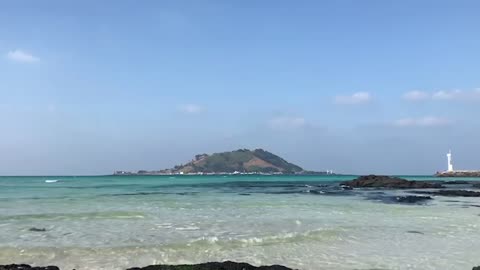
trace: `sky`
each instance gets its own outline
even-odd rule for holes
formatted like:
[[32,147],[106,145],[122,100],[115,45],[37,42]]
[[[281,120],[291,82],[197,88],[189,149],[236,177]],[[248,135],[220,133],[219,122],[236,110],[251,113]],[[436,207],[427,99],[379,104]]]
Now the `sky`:
[[257,0],[231,1],[189,0],[136,1],[130,0],[14,1],[0,0],[0,175],[74,175],[109,174],[116,170],[163,169],[189,161],[195,154],[228,151],[240,148],[263,148],[309,170],[332,170],[338,173],[429,174],[446,169],[446,153],[452,149],[455,169],[480,169],[480,28],[480,1],[452,0],[357,1],[353,0],[317,1]]

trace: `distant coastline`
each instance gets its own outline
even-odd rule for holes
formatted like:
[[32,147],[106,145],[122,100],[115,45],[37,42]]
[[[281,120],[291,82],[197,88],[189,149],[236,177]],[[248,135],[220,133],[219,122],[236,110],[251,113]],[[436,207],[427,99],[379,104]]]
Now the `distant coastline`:
[[449,171],[437,172],[435,175],[435,176],[440,177],[480,177],[480,170],[457,170],[453,171]]

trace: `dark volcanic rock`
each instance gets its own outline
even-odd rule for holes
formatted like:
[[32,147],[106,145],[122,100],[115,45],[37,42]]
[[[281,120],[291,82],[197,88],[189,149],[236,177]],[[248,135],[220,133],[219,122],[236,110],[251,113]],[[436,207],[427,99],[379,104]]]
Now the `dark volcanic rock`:
[[442,184],[436,183],[423,182],[415,181],[411,181],[404,179],[396,177],[385,176],[371,175],[366,176],[361,176],[354,180],[341,183],[343,185],[355,188],[381,188],[404,189],[410,189],[433,188],[443,188]]
[[29,229],[29,231],[36,232],[46,232],[46,229],[44,228],[39,228],[33,227]]
[[480,197],[480,192],[471,191],[465,190],[440,190],[436,191],[417,191],[413,193],[424,194],[435,195],[440,196],[459,197]]
[[428,196],[415,196],[409,195],[407,196],[397,196],[396,198],[397,202],[402,203],[410,203],[408,204],[421,203],[430,200],[432,200],[432,197]]
[[480,266],[476,266],[478,267],[475,267],[471,270],[480,270]]
[[33,267],[29,265],[23,264],[13,264],[9,265],[0,265],[0,270],[59,270],[59,268],[55,266],[39,267]]
[[468,181],[460,180],[456,180],[458,181],[452,180],[454,181],[448,181],[444,182],[444,184],[453,185],[467,185],[471,183]]
[[378,201],[389,204],[423,204],[430,200],[434,199],[433,198],[429,196],[418,196],[412,195],[396,196],[388,195],[384,193],[373,193],[369,195],[368,195],[367,199],[372,200]]
[[141,268],[131,268],[126,270],[291,270],[293,269],[278,265],[256,267],[246,263],[239,263],[228,261],[225,262],[213,262],[191,265],[153,265]]
[[407,231],[407,233],[415,234],[419,234],[423,235],[424,233],[419,231],[411,230],[412,231]]

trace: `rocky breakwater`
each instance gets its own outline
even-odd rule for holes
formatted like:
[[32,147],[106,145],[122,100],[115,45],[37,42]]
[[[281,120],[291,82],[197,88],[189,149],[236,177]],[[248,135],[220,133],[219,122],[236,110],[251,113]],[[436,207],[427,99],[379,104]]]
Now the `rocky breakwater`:
[[440,177],[480,177],[480,170],[474,170],[470,171],[451,171],[437,172],[435,175],[435,176]]
[[353,180],[341,183],[342,187],[343,186],[354,188],[378,188],[401,189],[425,189],[440,188],[444,188],[443,184],[437,183],[426,182],[420,181],[410,181],[402,178],[396,177],[377,175],[368,175],[366,176],[361,176]]

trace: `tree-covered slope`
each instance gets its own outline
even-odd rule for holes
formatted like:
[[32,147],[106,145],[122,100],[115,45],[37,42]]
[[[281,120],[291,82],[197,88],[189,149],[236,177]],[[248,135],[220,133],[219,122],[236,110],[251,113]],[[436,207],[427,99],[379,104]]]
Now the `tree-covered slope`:
[[253,151],[246,149],[241,149],[229,152],[215,153],[211,155],[203,154],[195,156],[195,159],[185,165],[177,166],[173,169],[174,172],[195,173],[201,172],[204,173],[213,173],[224,172],[231,173],[236,171],[239,172],[260,172],[275,173],[273,172],[290,173],[300,172],[304,170],[296,165],[288,162],[282,158],[262,149],[257,149]]

